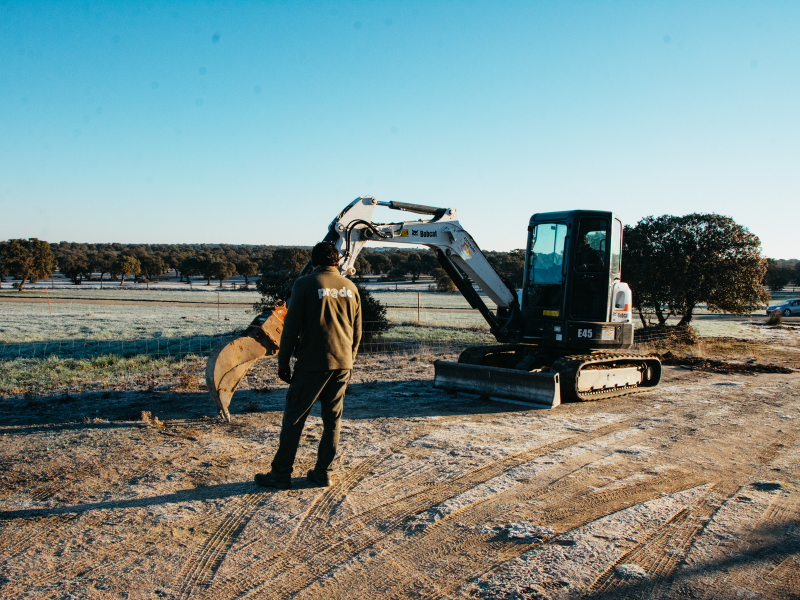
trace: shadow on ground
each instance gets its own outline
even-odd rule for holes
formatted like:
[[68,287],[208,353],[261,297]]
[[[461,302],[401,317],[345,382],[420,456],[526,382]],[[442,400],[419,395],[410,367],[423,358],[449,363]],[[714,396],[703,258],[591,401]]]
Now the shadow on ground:
[[[6,416],[0,434],[18,435],[47,430],[132,427],[142,418],[142,412],[146,411],[164,421],[179,420],[183,421],[200,420],[221,423],[208,393],[204,391],[143,391],[98,392],[92,391],[71,395],[60,394],[42,395],[29,398],[7,397],[0,399],[0,408]],[[479,399],[476,395],[452,394],[433,388],[431,381],[405,380],[401,381],[358,383],[349,385],[346,399],[343,420],[445,416],[501,413],[527,411],[536,408]],[[230,406],[233,425],[248,423],[258,419],[260,415],[283,411],[286,387],[264,390],[242,390],[235,394]],[[312,410],[312,415],[320,415],[318,402]]]

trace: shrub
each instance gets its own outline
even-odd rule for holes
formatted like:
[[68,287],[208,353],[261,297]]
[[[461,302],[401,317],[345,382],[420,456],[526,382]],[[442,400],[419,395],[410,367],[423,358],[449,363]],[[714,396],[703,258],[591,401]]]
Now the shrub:
[[362,343],[368,343],[390,329],[391,325],[386,315],[387,310],[380,301],[373,297],[369,291],[363,287],[357,284],[357,286],[361,300],[362,320]]
[[772,311],[769,315],[767,322],[767,325],[772,326],[778,327],[782,326],[782,313],[779,311]]

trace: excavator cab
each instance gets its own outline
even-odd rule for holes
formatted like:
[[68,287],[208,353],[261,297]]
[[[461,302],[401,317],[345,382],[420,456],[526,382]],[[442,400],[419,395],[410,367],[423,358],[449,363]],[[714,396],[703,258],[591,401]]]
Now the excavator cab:
[[622,225],[620,219],[610,212],[592,211],[569,211],[534,214],[530,219],[521,307],[523,328],[521,342],[543,344],[551,348],[574,351],[629,348],[633,342],[633,324],[630,317],[630,289],[620,281],[622,238]]

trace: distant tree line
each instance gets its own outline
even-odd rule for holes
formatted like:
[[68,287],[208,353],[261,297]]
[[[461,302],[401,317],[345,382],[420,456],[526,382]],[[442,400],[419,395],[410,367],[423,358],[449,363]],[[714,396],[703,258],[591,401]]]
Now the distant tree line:
[[[201,277],[209,284],[216,279],[220,284],[234,275],[242,276],[248,286],[252,278],[260,277],[259,289],[270,302],[278,297],[286,286],[291,283],[309,259],[310,248],[243,245],[132,244],[94,244],[70,242],[50,243],[33,238],[29,240],[11,240],[0,243],[0,277],[11,276],[22,281],[21,285],[50,277],[56,269],[77,284],[94,279],[125,281],[126,276],[150,282],[172,270],[181,282]],[[378,276],[389,282],[416,281],[423,275],[433,276],[435,288],[443,291],[455,291],[455,287],[439,264],[434,251],[396,248],[380,249],[364,248],[355,262],[357,277]],[[485,252],[487,258],[498,273],[516,286],[521,287],[524,264],[524,250],[516,250],[509,252]]]
[[795,259],[783,260],[779,260],[768,258],[764,279],[764,283],[769,286],[772,291],[780,291],[789,284],[800,285],[800,261]]

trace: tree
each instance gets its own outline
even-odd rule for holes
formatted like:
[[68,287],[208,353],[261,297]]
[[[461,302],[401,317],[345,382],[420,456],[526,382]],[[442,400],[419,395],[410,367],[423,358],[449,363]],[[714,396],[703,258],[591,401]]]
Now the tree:
[[697,304],[705,303],[711,312],[749,313],[763,306],[770,299],[761,284],[766,268],[766,261],[761,255],[759,238],[730,218],[715,214],[701,214],[695,213],[681,217],[668,215],[643,218],[635,227],[626,229],[625,244],[623,251],[623,279],[631,284],[634,291],[634,306],[640,309],[652,308],[662,325],[667,321],[662,307],[667,306],[667,314],[682,314],[679,326],[689,326]]
[[413,254],[404,262],[404,268],[412,277],[412,282],[416,282],[419,277],[422,273],[424,269],[423,264],[418,254]]
[[259,309],[268,308],[278,301],[286,301],[291,293],[292,286],[302,270],[310,258],[310,250],[302,248],[278,248],[262,261],[261,266],[262,276],[255,286],[262,296],[262,300],[253,307]]
[[207,281],[207,285],[211,286],[211,279],[215,276],[213,264],[217,259],[217,258],[207,253],[195,256],[196,261],[196,265],[199,272]]
[[149,280],[162,275],[166,272],[167,266],[160,255],[146,254],[140,260],[141,270],[141,274]]
[[273,251],[265,270],[262,263],[262,270],[280,271],[285,270],[292,272],[300,272],[310,259],[311,250],[304,248],[278,248]]
[[113,251],[106,250],[100,252],[90,253],[88,256],[90,268],[92,270],[100,273],[100,283],[102,289],[103,275],[107,273],[111,275],[113,268],[114,261],[116,260],[116,256]]
[[256,284],[256,289],[260,292],[262,297],[261,301],[255,304],[254,308],[261,311],[265,308],[271,308],[277,301],[286,301],[291,293],[292,286],[300,273],[286,270],[280,271],[268,271],[264,273]]
[[220,282],[220,287],[222,287],[222,282],[236,273],[236,268],[234,264],[223,259],[221,260],[212,261],[210,265],[210,270],[215,278],[217,278]]
[[360,253],[357,257],[354,265],[357,273],[361,277],[365,276],[369,272],[372,270],[370,262]]
[[13,239],[8,242],[5,253],[6,257],[5,268],[20,279],[19,291],[22,291],[26,280],[33,282],[51,275],[55,267],[55,260],[49,244],[45,241],[34,238],[26,239]]
[[776,260],[772,259],[767,259],[767,266],[764,278],[764,283],[769,286],[772,292],[783,290],[783,288],[795,279],[795,270],[787,267],[780,266]]
[[388,273],[392,268],[392,262],[385,252],[374,252],[369,255],[368,259],[374,273]]
[[486,255],[487,260],[496,272],[503,278],[513,285],[516,289],[520,289],[523,285],[524,270],[525,264],[525,249],[517,249],[509,252],[487,252]]
[[6,242],[0,242],[0,287],[2,287],[2,281],[8,272],[7,265],[6,249],[9,243]]
[[192,284],[190,280],[191,276],[195,276],[200,274],[200,265],[198,259],[194,256],[190,256],[182,260],[180,264],[180,269],[182,273],[186,276],[187,283]]
[[436,255],[434,251],[430,251],[422,254],[421,259],[423,269],[422,272],[428,274],[432,274],[435,269],[439,268],[439,263]]
[[457,287],[450,277],[447,274],[445,270],[441,268],[433,269],[432,275],[437,284],[437,291],[449,293],[457,291]]
[[385,280],[392,282],[398,282],[406,280],[405,276],[407,272],[406,268],[399,267],[397,268],[392,268],[388,273]]
[[239,274],[244,277],[246,286],[249,287],[249,278],[254,276],[258,273],[259,267],[258,263],[248,259],[238,260],[235,266]]
[[124,285],[125,276],[128,274],[136,275],[141,272],[141,266],[139,260],[132,256],[120,254],[113,264],[112,271],[122,275],[121,286]]
[[74,252],[58,255],[58,266],[61,273],[71,279],[75,285],[81,283],[84,276],[89,276],[91,271],[89,261],[87,257],[81,253]]
[[360,285],[356,284],[359,294],[361,302],[362,324],[362,343],[369,343],[386,331],[390,329],[391,325],[386,315],[387,311],[386,307],[378,300],[372,296],[368,290]]

